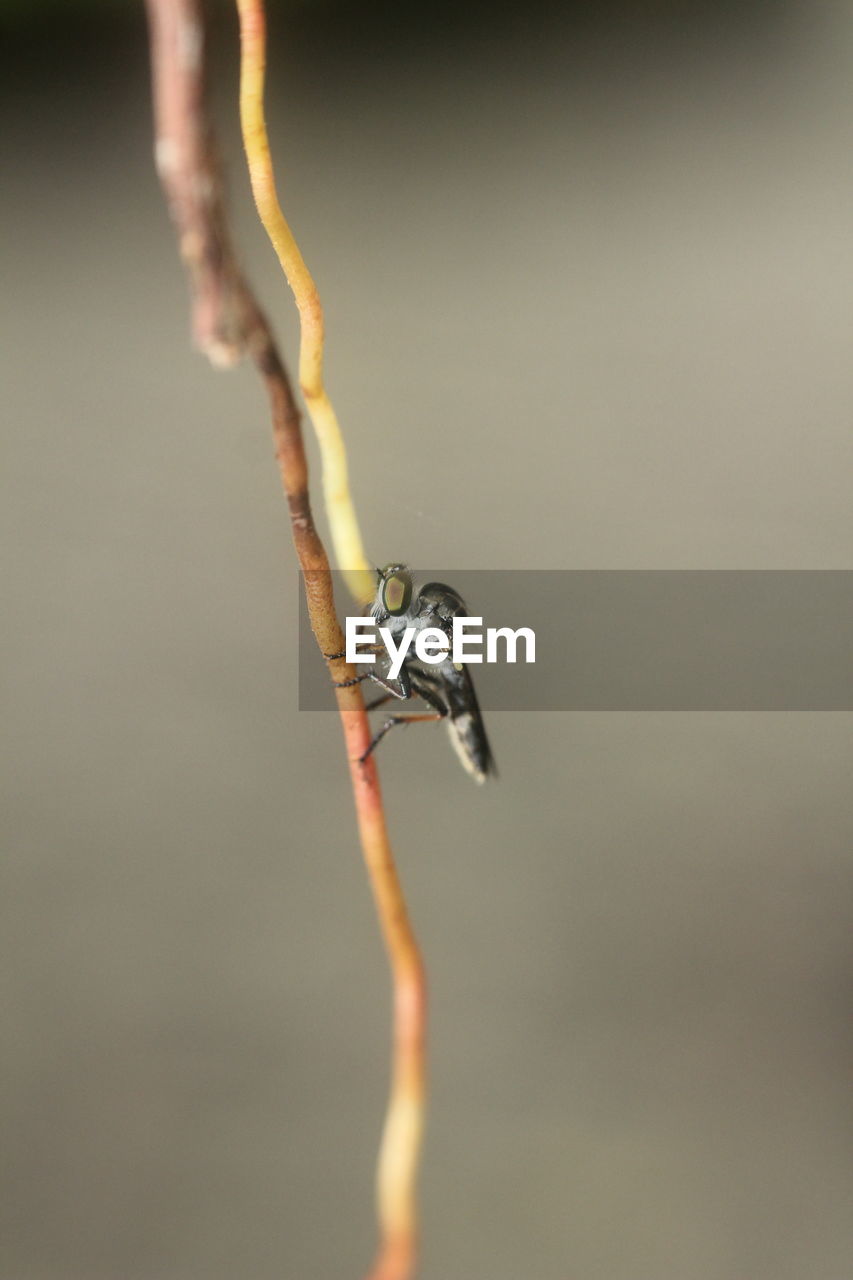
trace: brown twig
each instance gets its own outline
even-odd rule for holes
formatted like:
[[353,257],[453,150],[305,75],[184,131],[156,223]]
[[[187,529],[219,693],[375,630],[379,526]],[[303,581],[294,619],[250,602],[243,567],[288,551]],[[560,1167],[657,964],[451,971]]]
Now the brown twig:
[[171,3],[146,0],[149,18],[155,125],[155,163],[178,235],[180,251],[190,278],[194,342],[218,366],[234,365],[244,352],[245,338],[243,319],[236,308],[239,293],[236,263],[230,247],[223,206],[219,171],[205,109],[204,42],[198,0],[175,0]]
[[[300,417],[287,373],[268,323],[237,264],[228,233],[218,163],[205,108],[204,77],[204,30],[199,0],[146,0],[150,26],[157,165],[190,279],[195,342],[215,365],[232,364],[245,352],[250,355],[264,380],[270,403],[275,451],[289,508],[293,540],[304,579],[311,626],[323,655],[339,653],[344,641],[335,608],[328,559],[312,518]],[[360,763],[372,735],[359,685],[335,690],[344,733],[361,844],[393,972],[394,990],[393,1080],[378,1169],[380,1248],[369,1280],[407,1280],[413,1274],[417,1232],[415,1185],[422,1133],[425,1089],[424,1036],[426,1003],[424,971],[391,852],[374,757]],[[339,659],[328,661],[335,680],[347,679],[354,671]]]

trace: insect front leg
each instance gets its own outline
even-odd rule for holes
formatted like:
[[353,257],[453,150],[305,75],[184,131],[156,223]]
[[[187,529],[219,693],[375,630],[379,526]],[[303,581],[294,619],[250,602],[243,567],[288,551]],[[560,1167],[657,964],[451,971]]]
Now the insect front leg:
[[[355,677],[342,681],[332,681],[333,688],[344,688],[351,687],[362,682],[368,678],[375,678],[372,672],[365,671]],[[346,657],[346,651],[333,654],[323,654],[324,658],[329,662],[339,660]],[[369,647],[365,652],[371,651],[377,653],[382,651],[381,646],[375,645]]]
[[[383,652],[383,646],[376,644],[370,645],[363,643],[360,647],[362,653],[379,653]],[[328,661],[333,661],[342,659],[346,657],[346,650],[334,653],[327,653],[323,652],[322,656]]]
[[347,688],[359,684],[369,677],[366,672],[355,677],[342,681],[333,681],[331,685],[335,688]]

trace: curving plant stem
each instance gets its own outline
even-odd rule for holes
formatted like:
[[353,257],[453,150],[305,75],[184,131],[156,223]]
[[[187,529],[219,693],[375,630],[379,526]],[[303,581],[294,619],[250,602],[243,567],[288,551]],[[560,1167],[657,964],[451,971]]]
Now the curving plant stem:
[[[155,158],[190,279],[194,339],[215,365],[231,365],[245,353],[252,358],[265,384],[269,399],[276,456],[289,508],[293,540],[305,584],[311,626],[323,655],[339,653],[344,644],[335,608],[328,558],[313,521],[299,411],[270,326],[236,262],[225,217],[220,174],[204,96],[204,29],[199,0],[148,0],[156,140]],[[422,1138],[425,1095],[425,973],[390,848],[375,759],[359,763],[372,738],[359,684],[335,690],[347,751],[360,840],[392,969],[394,993],[392,1084],[378,1167],[379,1250],[369,1280],[409,1280],[414,1270],[417,1241],[416,1181]],[[339,450],[332,485],[358,534],[346,479],[346,461],[339,429],[322,386],[322,311],[308,272],[308,284],[297,293],[303,325],[301,373],[308,403],[334,419],[334,429],[327,433],[324,452]],[[259,4],[241,4],[241,21],[249,24],[250,38],[244,45],[243,74],[263,93],[263,10]],[[356,576],[366,568],[346,530],[348,517],[338,521],[338,533]],[[255,181],[266,165],[270,189],[274,192],[268,148],[262,165],[257,148],[267,146],[264,128],[255,135]],[[336,681],[351,677],[354,670],[340,659],[326,659]]]
[[319,293],[278,200],[263,109],[266,38],[266,24],[263,0],[237,0],[241,40],[240,115],[251,185],[260,218],[270,238],[295,299],[300,319],[299,382],[321,451],[324,497],[336,559],[356,600],[371,600],[375,587],[375,578],[364,550],[349,485],[346,451],[338,420],[325,387],[323,373],[324,339],[324,313]]

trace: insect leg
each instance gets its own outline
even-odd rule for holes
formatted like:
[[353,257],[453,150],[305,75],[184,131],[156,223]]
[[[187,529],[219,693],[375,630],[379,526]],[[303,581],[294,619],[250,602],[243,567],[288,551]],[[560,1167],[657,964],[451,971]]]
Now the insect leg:
[[395,695],[387,692],[365,703],[365,709],[369,712],[390,701]]
[[430,714],[398,716],[390,717],[374,737],[371,743],[358,762],[362,765],[374,751],[388,732],[397,725],[405,725],[420,722],[435,722],[444,718],[444,713],[434,712]]
[[438,718],[445,718],[449,712],[448,707],[438,690],[420,676],[412,680],[412,693],[419,697],[438,713]]
[[[363,653],[371,653],[369,652],[380,653],[383,651],[383,646],[379,644],[367,644],[365,643],[360,646]],[[339,660],[346,657],[346,650],[334,653],[327,653],[323,652],[322,656],[328,661],[332,661]]]
[[[372,672],[365,672],[353,678],[341,682],[335,681],[331,682],[334,688],[343,688],[350,687],[359,683],[368,678],[376,679]],[[332,654],[322,654],[328,661],[334,661],[345,657],[347,653],[343,652]],[[381,652],[381,646],[377,645],[372,645],[365,651]]]
[[334,688],[344,688],[353,686],[360,683],[368,678],[368,673],[364,673],[358,676],[342,681],[333,681],[332,684]]

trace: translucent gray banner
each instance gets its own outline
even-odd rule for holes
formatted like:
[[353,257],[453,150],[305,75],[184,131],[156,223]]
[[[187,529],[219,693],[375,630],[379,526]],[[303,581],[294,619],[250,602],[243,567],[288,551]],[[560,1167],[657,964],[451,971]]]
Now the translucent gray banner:
[[[480,703],[486,710],[803,710],[853,710],[853,571],[689,571],[413,570],[416,586],[435,581],[449,584],[464,597],[470,616],[483,618],[483,628],[531,628],[536,636],[535,664],[525,663],[521,643],[518,662],[470,665]],[[327,672],[311,633],[300,582],[299,708],[307,711],[334,708]],[[332,573],[340,618],[369,612],[353,606],[340,574]]]

